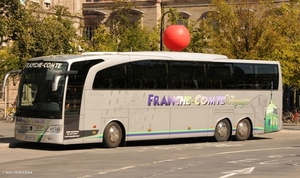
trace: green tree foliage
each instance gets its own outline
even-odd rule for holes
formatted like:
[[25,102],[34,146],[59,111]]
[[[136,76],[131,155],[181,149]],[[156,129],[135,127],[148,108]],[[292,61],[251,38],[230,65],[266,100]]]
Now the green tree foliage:
[[267,19],[262,17],[265,11],[269,11],[272,6],[268,4],[247,3],[243,0],[238,1],[213,0],[212,3],[211,10],[208,14],[207,18],[203,19],[201,23],[200,27],[204,32],[208,42],[208,47],[216,52],[224,54],[232,58],[250,58],[251,54],[256,52],[257,48],[259,48],[260,42],[268,36],[268,23],[266,23]]
[[158,50],[158,45],[159,41],[158,37],[158,31],[155,29],[151,29],[141,26],[140,19],[143,16],[139,16],[133,11],[136,7],[131,3],[124,0],[115,0],[113,5],[109,9],[112,13],[110,21],[104,25],[100,25],[94,32],[93,40],[93,47],[89,50],[98,51],[145,51]]
[[0,50],[0,77],[2,80],[4,76],[7,72],[8,71],[14,70],[19,68],[18,63],[19,65],[19,61],[17,57],[11,54],[11,52],[7,49],[9,48],[3,48],[1,49]]
[[[58,46],[58,49],[64,54],[70,53],[70,42],[75,41],[80,41],[80,37],[77,33],[78,29],[80,32],[80,29],[76,28],[75,28],[74,24],[76,23],[72,18],[71,14],[66,7],[62,6],[58,5],[60,6],[55,6],[51,9],[55,12],[55,16],[46,16],[50,19],[48,25],[49,29],[55,28],[54,33],[52,29],[52,35],[50,34],[52,36],[56,35],[56,38],[50,40],[57,43],[53,43],[53,46]],[[52,54],[56,52],[56,53],[59,51],[53,51]]]
[[[77,40],[77,30],[74,26],[67,8],[62,6],[56,6],[51,9],[53,13],[46,12],[37,4],[26,0],[26,5],[21,5],[19,1],[1,1],[0,5],[2,16],[6,17],[4,20],[8,26],[6,26],[7,30],[2,30],[2,25],[0,25],[0,33],[6,36],[8,40],[12,41],[12,48],[5,49],[16,58],[18,59],[18,68],[22,68],[25,63],[29,58],[54,54],[66,54],[74,52],[70,42]],[[11,66],[10,62],[6,61],[6,66]]]
[[196,28],[197,23],[189,20],[188,21],[187,23],[189,24],[188,27],[187,27],[190,33],[191,39],[190,38],[190,43],[187,47],[187,48],[182,51],[195,52],[201,53],[208,52],[207,47],[207,39],[206,41],[205,36],[202,30],[198,28]]
[[140,23],[135,23],[134,25],[127,28],[124,31],[120,36],[119,39],[120,41],[118,49],[120,51],[157,51],[158,49],[157,43],[158,45],[157,35],[156,31],[148,28],[142,27],[138,24]]
[[295,0],[288,4],[283,3],[275,7],[273,1],[261,1],[258,3],[248,3],[244,0],[236,1],[214,0],[212,2],[211,12],[201,23],[199,29],[204,35],[207,40],[207,47],[217,53],[225,54],[231,58],[266,60],[275,60],[280,61],[283,73],[283,82],[288,85],[300,88],[299,73],[299,62],[300,52],[299,48],[300,40],[300,25],[299,21],[300,13],[299,0]]
[[8,41],[4,39],[8,36],[9,33],[8,32],[8,19],[1,16],[3,16],[4,16],[4,14],[0,14],[1,19],[0,17],[0,46],[3,46],[1,45],[7,42]]
[[12,33],[17,30],[18,30],[18,24],[20,24],[16,21],[23,16],[24,12],[24,10],[21,5],[19,0],[1,0],[0,3],[0,45],[1,45],[10,41],[11,40],[16,40],[16,33]]
[[273,17],[270,21],[274,35],[278,40],[273,42],[277,45],[277,48],[269,54],[270,58],[280,61],[282,66],[282,70],[284,78],[283,77],[283,82],[288,85],[298,89],[300,88],[300,66],[299,68],[300,60],[300,4],[300,0],[294,0],[287,4],[283,4],[279,7],[274,10],[272,16]]
[[105,25],[101,25],[94,31],[93,42],[93,47],[89,50],[94,51],[115,51],[116,48],[117,50],[118,45],[117,41],[113,39],[113,34],[108,31]]

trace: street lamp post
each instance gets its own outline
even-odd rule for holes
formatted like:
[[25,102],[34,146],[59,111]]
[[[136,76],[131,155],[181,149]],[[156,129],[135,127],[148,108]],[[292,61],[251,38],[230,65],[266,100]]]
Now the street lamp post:
[[168,11],[166,12],[162,15],[161,22],[160,37],[160,51],[163,51],[163,41],[162,37],[163,35],[164,25],[163,21],[166,14],[171,13],[176,20],[176,24],[177,22],[177,18],[175,14],[171,11]]

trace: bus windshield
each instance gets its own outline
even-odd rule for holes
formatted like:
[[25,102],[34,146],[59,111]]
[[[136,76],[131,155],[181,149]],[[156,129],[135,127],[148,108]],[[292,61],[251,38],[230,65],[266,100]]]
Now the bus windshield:
[[52,119],[62,119],[62,107],[64,91],[65,81],[65,76],[61,76],[58,86],[58,90],[52,92],[52,84],[55,74],[66,71],[68,65],[67,63],[53,62],[30,62],[26,64],[20,83],[18,96],[16,116],[23,117],[47,118]]

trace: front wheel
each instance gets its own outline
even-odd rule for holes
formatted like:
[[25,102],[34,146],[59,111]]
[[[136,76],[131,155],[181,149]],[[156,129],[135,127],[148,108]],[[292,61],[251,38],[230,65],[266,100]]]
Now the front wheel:
[[235,137],[237,141],[244,141],[248,139],[249,139],[251,132],[251,125],[249,121],[250,120],[244,119],[240,121],[237,126],[236,131]]
[[108,148],[115,148],[119,146],[122,140],[123,135],[122,130],[122,129],[119,124],[115,122],[110,122],[106,127],[104,131],[103,141],[103,145]]
[[231,135],[231,127],[229,121],[225,119],[224,119],[220,121],[219,121],[216,126],[215,131],[214,137],[216,141],[221,142],[227,141]]

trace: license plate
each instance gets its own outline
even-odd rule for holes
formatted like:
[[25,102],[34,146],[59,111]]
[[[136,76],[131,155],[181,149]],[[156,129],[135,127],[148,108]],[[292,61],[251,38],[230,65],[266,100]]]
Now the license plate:
[[37,139],[35,138],[37,137],[33,136],[26,135],[25,138],[25,140],[35,141]]

